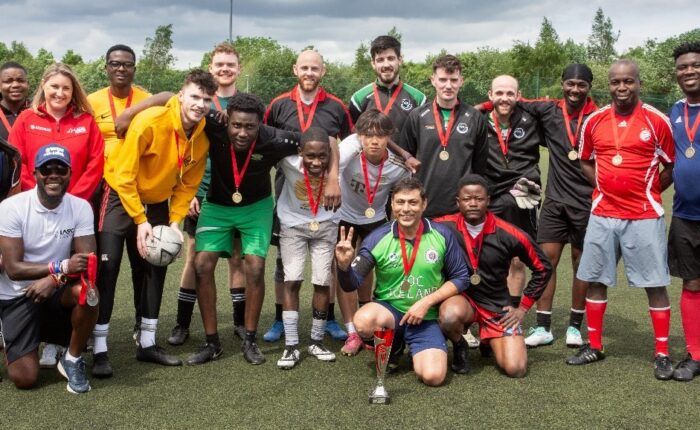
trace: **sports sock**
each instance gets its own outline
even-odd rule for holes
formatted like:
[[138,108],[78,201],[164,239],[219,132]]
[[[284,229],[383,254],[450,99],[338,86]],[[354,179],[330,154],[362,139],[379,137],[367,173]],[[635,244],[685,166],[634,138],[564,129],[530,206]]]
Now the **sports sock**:
[[313,315],[311,331],[311,339],[316,342],[322,341],[324,336],[327,318],[327,312],[321,311],[314,309],[313,311]]
[[178,325],[183,328],[188,329],[190,325],[194,307],[197,298],[195,290],[180,288],[178,293],[177,322]]
[[250,331],[246,330],[245,340],[251,342],[256,342],[256,338],[257,332],[255,331]]
[[275,306],[275,321],[282,321],[283,319],[282,315],[283,313],[283,305],[281,304],[276,303]]
[[93,333],[94,339],[93,350],[93,354],[96,354],[108,351],[107,342],[107,338],[109,331],[109,323],[106,324],[96,324]]
[[680,305],[682,324],[688,352],[693,360],[700,360],[700,317],[700,291],[691,291],[683,288],[681,295]]
[[155,345],[155,336],[157,327],[158,319],[153,319],[142,317],[141,319],[140,332],[140,336],[139,343],[142,348],[147,348],[151,346]]
[[353,323],[354,322],[349,322],[345,323],[346,330],[349,333],[347,334],[356,333],[356,329]]
[[590,346],[595,349],[602,350],[602,340],[603,320],[607,304],[607,300],[594,300],[586,298],[586,311],[588,334]]
[[326,320],[328,321],[332,321],[335,320],[334,310],[335,304],[336,303],[329,303],[328,308]]
[[288,346],[299,345],[298,328],[299,311],[283,311],[282,316],[282,320],[284,325],[285,339],[285,345]]
[[244,325],[245,305],[246,302],[245,297],[245,288],[230,288],[230,294],[232,302],[233,312],[233,322],[234,326],[240,326]]
[[655,338],[655,355],[661,354],[667,356],[669,355],[668,344],[668,340],[670,329],[670,321],[671,313],[670,306],[662,308],[655,308],[649,307],[649,310]]
[[537,310],[536,313],[536,324],[538,327],[542,327],[547,331],[551,331],[551,319],[552,311],[541,311]]
[[581,310],[579,310],[571,308],[570,313],[569,326],[573,327],[579,330],[580,331],[585,313],[585,308]]
[[206,336],[206,341],[208,344],[212,344],[216,346],[216,347],[220,347],[220,339],[218,333],[213,333],[215,334],[207,335]]
[[510,299],[512,307],[516,308],[519,307],[521,299],[521,297],[519,296],[512,296],[511,294]]
[[73,363],[77,362],[80,357],[81,356],[76,357],[71,355],[68,349],[66,348],[65,356],[64,356],[66,360]]

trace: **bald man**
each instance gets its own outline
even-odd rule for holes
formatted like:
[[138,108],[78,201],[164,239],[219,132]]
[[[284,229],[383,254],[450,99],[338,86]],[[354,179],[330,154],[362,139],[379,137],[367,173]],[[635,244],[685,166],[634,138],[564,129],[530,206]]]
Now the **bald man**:
[[[293,72],[299,82],[291,91],[283,93],[271,101],[263,120],[265,124],[288,131],[303,133],[311,126],[323,128],[331,137],[343,139],[349,135],[353,127],[351,116],[344,104],[339,98],[325,91],[320,83],[326,71],[322,56],[315,50],[304,50],[299,55],[293,67]],[[276,312],[274,323],[262,338],[270,343],[279,340],[284,331],[282,319],[282,308],[284,289],[284,273],[281,256],[278,251],[275,274]],[[326,315],[328,322],[325,329],[335,340],[346,340],[347,334],[337,323],[334,316],[334,302],[335,292],[331,290],[331,302]],[[272,244],[279,247],[279,223],[275,215]],[[275,184],[276,196],[281,193],[284,177],[278,173]]]
[[[543,143],[537,120],[516,104],[521,95],[518,82],[513,76],[501,75],[494,79],[488,92],[489,99],[493,105],[493,110],[485,114],[488,122],[488,158],[486,176],[491,188],[491,203],[488,209],[499,217],[515,225],[535,239],[537,231],[537,207],[539,202],[532,200],[538,197],[540,183],[539,156],[539,146]],[[511,296],[512,305],[517,308],[525,282],[525,267],[516,256],[512,262],[508,278],[508,286]]]

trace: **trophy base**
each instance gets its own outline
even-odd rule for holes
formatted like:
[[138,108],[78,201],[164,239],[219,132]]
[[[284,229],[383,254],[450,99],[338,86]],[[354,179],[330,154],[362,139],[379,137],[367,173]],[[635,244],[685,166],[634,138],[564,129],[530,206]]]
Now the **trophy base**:
[[390,397],[388,393],[384,387],[380,386],[375,388],[369,395],[369,404],[386,404],[390,403]]

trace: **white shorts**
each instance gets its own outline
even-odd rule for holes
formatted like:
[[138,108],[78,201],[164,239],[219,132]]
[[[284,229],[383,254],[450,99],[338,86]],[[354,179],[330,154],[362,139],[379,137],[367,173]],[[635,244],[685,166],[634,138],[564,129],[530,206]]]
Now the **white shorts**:
[[663,217],[639,220],[625,220],[591,215],[586,232],[581,259],[576,277],[584,281],[601,283],[609,287],[615,287],[617,279],[617,263],[622,256],[629,286],[646,288],[668,286],[671,281],[667,261],[667,250],[665,221]]
[[320,222],[320,228],[316,231],[311,231],[308,224],[291,227],[282,226],[280,232],[280,250],[284,271],[284,281],[302,281],[306,259],[307,250],[311,257],[312,285],[330,286],[331,265],[334,255],[338,229],[337,224],[331,221]]

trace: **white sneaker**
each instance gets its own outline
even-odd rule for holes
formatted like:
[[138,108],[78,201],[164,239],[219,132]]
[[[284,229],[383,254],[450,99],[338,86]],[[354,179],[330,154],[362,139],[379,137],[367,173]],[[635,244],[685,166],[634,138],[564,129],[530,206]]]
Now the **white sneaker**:
[[336,360],[335,354],[328,350],[321,342],[316,342],[311,344],[308,348],[308,352],[319,360],[324,361],[331,362]]
[[286,370],[291,369],[297,365],[300,359],[300,351],[293,346],[289,346],[285,348],[285,349],[281,358],[277,362],[278,368]]
[[535,347],[540,346],[549,345],[555,340],[551,332],[552,331],[548,331],[543,327],[533,327],[528,331],[528,335],[525,339],[525,344],[529,347]]
[[62,348],[56,344],[45,343],[39,363],[41,368],[55,368],[57,364],[57,359],[62,352]]
[[567,347],[574,348],[579,347],[583,345],[583,340],[580,332],[581,331],[570,325],[567,330],[566,337],[566,343]]
[[471,330],[467,330],[467,331],[463,336],[463,337],[467,343],[468,347],[474,349],[472,348],[476,348],[479,346],[480,340],[474,336],[471,332]]

